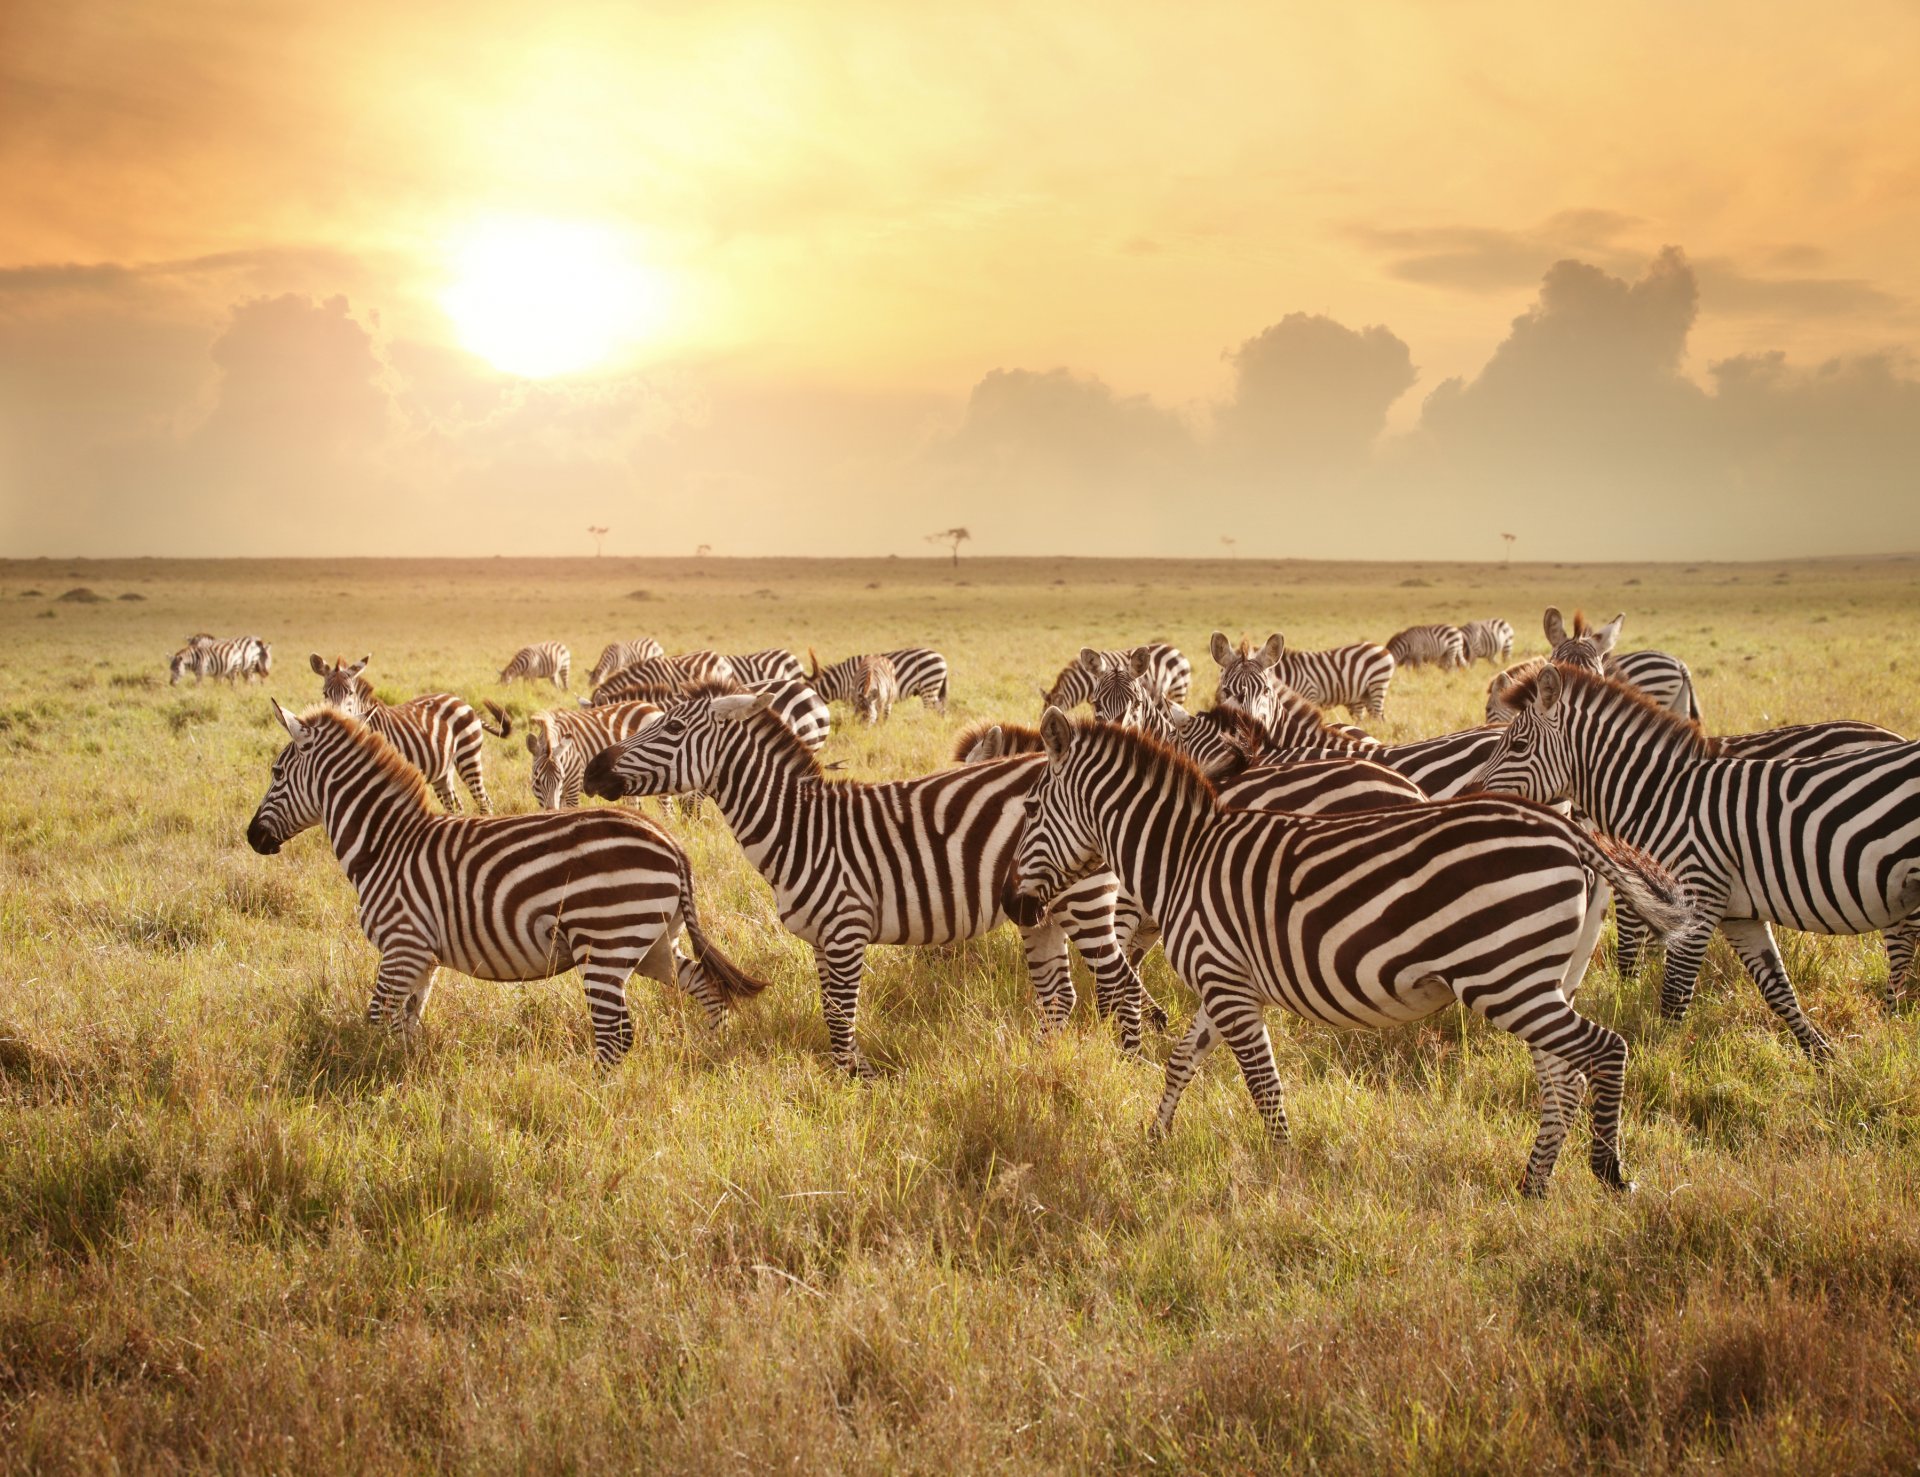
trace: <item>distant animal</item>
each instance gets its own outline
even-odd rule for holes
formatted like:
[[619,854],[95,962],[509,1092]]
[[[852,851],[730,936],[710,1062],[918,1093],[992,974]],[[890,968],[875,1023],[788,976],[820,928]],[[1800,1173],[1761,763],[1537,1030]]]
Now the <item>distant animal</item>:
[[1469,664],[1482,658],[1496,662],[1510,660],[1515,637],[1511,624],[1503,618],[1494,617],[1463,623],[1459,628],[1464,642],[1466,658]]
[[[1043,705],[1071,709],[1091,700],[1097,661],[1110,661],[1137,670],[1157,693],[1173,703],[1185,703],[1190,695],[1191,664],[1184,654],[1168,643],[1158,642],[1135,647],[1103,651],[1087,646],[1058,674],[1052,686],[1041,691]],[[1136,661],[1144,661],[1144,669],[1135,667]]]
[[1426,624],[1406,628],[1387,639],[1386,648],[1399,668],[1437,664],[1443,671],[1465,667],[1468,662],[1465,639],[1459,628],[1445,624]]
[[250,682],[269,675],[271,670],[271,647],[258,637],[248,636],[220,640],[204,633],[198,633],[172,655],[169,662],[169,685],[177,684],[184,675],[192,675],[197,685],[204,678],[223,678],[233,686],[243,677]]
[[[927,707],[944,713],[949,695],[947,662],[941,654],[929,648],[905,648],[873,654],[886,657],[893,663],[899,687],[897,700],[918,696]],[[809,648],[810,669],[809,679],[822,698],[830,703],[836,701],[858,706],[858,694],[864,657],[857,655],[823,669],[813,649]]]
[[589,689],[596,687],[619,671],[635,663],[663,655],[663,649],[660,643],[652,637],[642,637],[632,641],[616,641],[605,646],[587,677]]
[[624,668],[593,689],[591,701],[596,704],[637,699],[660,700],[656,693],[670,699],[704,683],[737,681],[737,675],[731,659],[715,651],[702,650],[671,656],[658,656],[645,659]]
[[1619,1153],[1619,1115],[1628,1046],[1619,1034],[1576,1013],[1571,1004],[1605,914],[1588,881],[1596,873],[1665,929],[1690,922],[1683,894],[1659,868],[1623,847],[1599,843],[1543,808],[1500,798],[1475,798],[1331,817],[1222,809],[1217,791],[1185,758],[1137,732],[1098,722],[1075,722],[1056,709],[1041,722],[1047,771],[1036,784],[1018,854],[1016,893],[1041,903],[1086,870],[1109,867],[1162,923],[1167,961],[1200,998],[1192,1025],[1170,1057],[1153,1131],[1163,1136],[1199,1059],[1218,1041],[1228,1041],[1271,1137],[1288,1135],[1282,1088],[1261,1011],[1269,1003],[1335,1026],[1382,1028],[1420,1020],[1457,1001],[1523,1040],[1531,1050],[1542,1096],[1540,1126],[1520,1187],[1542,1196],[1570,1122],[1592,1084],[1592,1171],[1609,1188],[1629,1189]]
[[1299,651],[1283,648],[1273,670],[1280,683],[1321,708],[1346,707],[1353,717],[1383,717],[1387,692],[1397,666],[1394,656],[1384,647],[1371,643],[1355,643],[1325,650]]
[[580,804],[582,776],[591,758],[660,716],[661,706],[651,702],[626,702],[589,707],[536,712],[528,717],[525,744],[532,759],[532,786],[537,804],[543,809],[571,808]]
[[1658,705],[1629,686],[1569,665],[1550,663],[1510,695],[1517,709],[1479,783],[1543,801],[1569,799],[1599,831],[1647,850],[1689,889],[1699,919],[1667,943],[1660,1009],[1669,1020],[1685,1016],[1714,929],[1727,938],[1768,1003],[1811,1056],[1826,1057],[1832,1048],[1800,1006],[1773,937],[1772,924],[1825,935],[1893,930],[1920,913],[1920,744],[1899,743],[1818,758],[1780,760],[1724,758],[1698,724]]
[[807,679],[808,672],[791,652],[780,648],[772,648],[745,654],[730,655],[727,659],[732,666],[734,680],[747,687],[766,682]]
[[900,693],[899,676],[891,659],[881,655],[869,655],[859,659],[860,668],[856,676],[854,704],[866,724],[873,725],[887,718]]
[[541,679],[549,679],[556,688],[564,690],[568,687],[570,660],[568,648],[560,642],[543,642],[522,647],[501,671],[498,680],[502,685],[522,679],[530,682]]
[[1543,628],[1553,647],[1547,658],[1533,658],[1496,673],[1489,685],[1486,713],[1489,722],[1506,722],[1514,712],[1507,693],[1536,674],[1548,661],[1572,665],[1595,674],[1618,678],[1644,693],[1657,704],[1699,722],[1702,715],[1689,668],[1678,658],[1653,649],[1619,654],[1614,651],[1624,620],[1624,612],[1598,628],[1590,627],[1583,612],[1576,610],[1569,630],[1557,608],[1550,606],[1544,611]]
[[[270,785],[247,829],[253,850],[272,856],[297,834],[318,824],[358,893],[361,930],[382,954],[367,1019],[393,1027],[418,1027],[440,966],[489,980],[537,980],[578,967],[585,985],[598,1062],[611,1067],[628,1052],[634,1035],[625,986],[635,970],[666,983],[681,983],[715,1024],[735,1005],[766,987],[729,961],[705,935],[698,918],[688,858],[668,833],[632,812],[600,808],[499,817],[454,817],[432,811],[420,773],[372,728],[325,706],[296,717],[275,702],[274,711],[292,740],[274,761]],[[694,949],[691,958],[677,957],[673,941],[683,926]]]
[[456,774],[469,791],[481,812],[492,810],[485,785],[483,765],[484,736],[509,737],[512,721],[502,708],[488,699],[484,704],[499,726],[491,729],[462,698],[443,692],[425,694],[392,706],[379,700],[364,672],[371,660],[370,654],[351,664],[337,656],[330,664],[314,652],[309,659],[312,670],[322,678],[322,701],[330,707],[363,721],[420,771],[448,811],[462,808],[453,782]]

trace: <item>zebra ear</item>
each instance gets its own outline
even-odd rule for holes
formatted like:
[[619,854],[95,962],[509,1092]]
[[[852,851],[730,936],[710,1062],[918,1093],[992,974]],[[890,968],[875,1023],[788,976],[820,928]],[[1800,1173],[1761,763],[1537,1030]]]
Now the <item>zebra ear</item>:
[[1567,640],[1563,616],[1557,607],[1549,606],[1545,609],[1543,621],[1543,631],[1549,642],[1556,646]]
[[347,669],[347,676],[357,676],[370,664],[371,658],[370,653],[365,655],[356,663]]
[[1135,675],[1144,678],[1151,674],[1151,658],[1143,648],[1135,648],[1130,655],[1129,663],[1132,671]]
[[307,736],[307,728],[298,718],[280,704],[277,699],[269,699],[272,709],[277,719],[286,730],[296,745],[304,743]]
[[1272,633],[1256,658],[1263,667],[1271,668],[1277,665],[1284,650],[1284,637],[1279,633]]
[[1230,664],[1234,657],[1234,650],[1225,633],[1215,630],[1210,638],[1209,649],[1212,658],[1223,668]]
[[1559,668],[1554,663],[1549,663],[1541,669],[1535,681],[1536,701],[1534,705],[1537,711],[1543,714],[1551,713],[1561,699],[1564,689],[1564,682]]
[[979,735],[966,756],[966,762],[971,763],[985,762],[1003,757],[1005,749],[1004,732],[1000,725],[995,724]]
[[1167,703],[1161,708],[1164,715],[1176,731],[1185,729],[1195,719],[1193,714],[1177,704]]
[[1592,632],[1592,638],[1599,652],[1604,655],[1612,651],[1617,643],[1624,621],[1624,612],[1618,614],[1609,622]]
[[1058,707],[1050,707],[1043,716],[1040,727],[1042,741],[1051,763],[1057,764],[1064,760],[1071,748],[1074,736],[1073,721]]
[[313,671],[318,675],[326,676],[330,669],[321,656],[317,653],[310,653],[310,664]]
[[808,652],[810,667],[810,681],[817,686],[821,673],[820,665],[814,648],[809,645]]
[[1091,672],[1098,672],[1102,670],[1103,664],[1101,654],[1093,648],[1089,646],[1081,649],[1076,658],[1077,664],[1081,667]]
[[771,694],[764,692],[728,695],[713,698],[712,705],[715,716],[723,721],[734,722],[743,721],[755,713],[768,710],[771,706]]

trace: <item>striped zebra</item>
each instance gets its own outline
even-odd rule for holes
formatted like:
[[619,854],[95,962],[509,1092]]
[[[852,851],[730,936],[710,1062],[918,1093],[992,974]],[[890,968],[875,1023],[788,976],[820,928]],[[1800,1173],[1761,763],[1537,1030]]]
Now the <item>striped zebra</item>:
[[1386,648],[1372,643],[1354,643],[1321,651],[1282,650],[1273,672],[1280,683],[1321,708],[1345,707],[1352,717],[1383,717],[1387,691],[1396,669],[1396,660]]
[[[624,795],[705,793],[715,800],[747,856],[772,886],[784,926],[814,947],[833,1062],[860,1076],[872,1075],[856,1040],[855,1025],[865,949],[872,943],[941,944],[982,935],[1002,921],[1025,800],[1044,763],[1036,755],[965,767],[892,783],[826,782],[817,760],[770,711],[767,694],[694,696],[672,706],[663,719],[589,764],[586,792],[614,800]],[[1108,1001],[1138,1000],[1137,984],[1112,932],[1112,890],[1102,906],[1077,917],[1048,914],[1023,920],[1019,929],[1045,1032],[1064,1026],[1075,999],[1066,941],[1076,943]]]
[[1044,705],[1069,709],[1091,701],[1094,683],[1103,662],[1138,670],[1155,692],[1174,703],[1185,703],[1191,691],[1191,664],[1184,654],[1168,643],[1158,642],[1131,648],[1102,651],[1086,646],[1057,676],[1052,687],[1040,690]]
[[605,646],[588,675],[587,681],[591,690],[616,673],[633,664],[663,655],[664,651],[660,643],[652,637],[643,637],[632,641],[617,641]]
[[1459,627],[1463,639],[1468,665],[1483,658],[1492,662],[1504,662],[1510,660],[1515,638],[1513,627],[1504,618],[1494,617],[1465,623]]
[[865,724],[872,726],[889,717],[893,706],[900,696],[900,682],[897,670],[890,658],[880,655],[868,655],[857,659],[859,666],[853,688],[852,702]]
[[677,655],[648,658],[624,668],[594,688],[591,698],[593,704],[637,700],[659,701],[661,693],[670,699],[704,683],[737,681],[732,660],[715,651],[701,650]]
[[[419,1025],[439,967],[493,981],[539,980],[578,967],[584,980],[598,1062],[611,1067],[627,1053],[634,1033],[624,987],[635,970],[664,983],[681,983],[716,1025],[729,1008],[766,987],[731,963],[706,937],[698,920],[688,859],[669,834],[634,813],[599,808],[503,817],[459,817],[433,812],[420,773],[371,728],[326,706],[296,717],[275,701],[272,708],[292,740],[274,761],[270,785],[247,829],[248,844],[259,854],[274,855],[297,834],[318,824],[358,895],[361,930],[382,955],[367,1020],[410,1029]],[[691,958],[678,956],[673,943],[683,925],[694,950]]]
[[745,654],[732,655],[728,657],[736,681],[748,688],[766,682],[793,680],[804,681],[809,677],[807,671],[792,653],[782,648],[772,648]]
[[1694,926],[1667,941],[1661,1013],[1677,1021],[1689,1007],[1710,938],[1716,926],[1734,948],[1765,999],[1812,1057],[1828,1057],[1832,1047],[1805,1015],[1780,957],[1771,925],[1824,934],[1855,934],[1897,928],[1920,911],[1920,744],[1879,745],[1855,753],[1789,760],[1723,758],[1701,728],[1619,682],[1551,663],[1513,695],[1519,709],[1481,778],[1482,786],[1546,800],[1569,799],[1602,831],[1653,854],[1689,888],[1698,916]]
[[[1126,672],[1111,668],[1101,674],[1091,701],[1096,718],[1135,726],[1181,749],[1212,774],[1220,767],[1213,757],[1228,748],[1282,750],[1318,748],[1336,752],[1371,750],[1379,742],[1355,726],[1331,723],[1314,704],[1271,677],[1257,657],[1247,654],[1245,641],[1238,652],[1228,647],[1229,663],[1223,666],[1217,707],[1194,715],[1158,699]],[[1251,725],[1251,737],[1241,725]]]
[[1630,850],[1596,842],[1543,808],[1502,798],[1465,799],[1334,818],[1223,809],[1213,786],[1184,758],[1144,735],[1051,710],[1042,721],[1047,772],[1035,788],[1017,860],[1020,894],[1041,902],[1089,868],[1110,867],[1163,925],[1165,957],[1201,1001],[1191,1027],[1170,1057],[1153,1131],[1164,1136],[1199,1058],[1222,1038],[1233,1049],[1261,1118],[1275,1140],[1287,1136],[1284,1099],[1261,1009],[1271,1003],[1334,1026],[1384,1028],[1424,1018],[1457,1001],[1528,1045],[1543,1094],[1540,1126],[1520,1189],[1543,1195],[1567,1128],[1592,1082],[1592,1170],[1609,1188],[1629,1189],[1619,1155],[1619,1118],[1627,1050],[1624,1038],[1574,1012],[1571,1004],[1605,912],[1588,881],[1596,873],[1666,929],[1682,927],[1690,918],[1670,878]]
[[193,675],[196,685],[205,678],[225,678],[231,687],[244,677],[249,683],[269,676],[271,671],[271,649],[269,644],[254,636],[243,636],[222,641],[200,632],[173,654],[169,661],[170,685],[176,685],[184,675]]
[[1221,669],[1216,694],[1216,706],[1241,710],[1260,723],[1265,723],[1274,711],[1280,686],[1275,670],[1284,648],[1283,638],[1275,632],[1257,652],[1252,648],[1250,640],[1244,636],[1235,646],[1223,632],[1215,630],[1210,637],[1209,653]]
[[532,788],[538,806],[544,810],[571,808],[580,804],[582,778],[588,762],[601,751],[629,737],[661,714],[663,708],[651,702],[628,702],[593,707],[550,710],[529,715],[525,745],[532,759]]
[[569,684],[570,654],[563,642],[543,642],[522,647],[501,671],[497,680],[503,685],[522,678],[530,683],[543,678],[550,680],[557,689],[565,690]]
[[1583,612],[1576,611],[1570,632],[1557,608],[1547,607],[1542,625],[1554,648],[1546,658],[1532,658],[1496,674],[1489,685],[1486,713],[1489,722],[1509,721],[1514,708],[1508,694],[1536,674],[1548,661],[1575,666],[1595,674],[1617,678],[1640,690],[1657,704],[1699,722],[1702,716],[1689,668],[1679,658],[1654,650],[1620,653],[1614,651],[1624,620],[1623,612],[1601,627],[1590,627]]
[[310,654],[310,668],[322,678],[322,703],[364,722],[420,771],[449,812],[462,809],[453,781],[456,775],[467,786],[480,812],[492,809],[485,785],[483,769],[484,736],[509,737],[512,721],[501,707],[487,699],[485,705],[500,727],[490,728],[465,701],[449,693],[428,693],[393,706],[380,701],[364,674],[370,655],[350,665],[337,656],[331,664],[315,653]]
[[[874,654],[886,657],[893,663],[898,681],[897,701],[918,695],[925,707],[944,713],[949,695],[949,675],[947,661],[939,652],[926,648],[905,648]],[[809,655],[811,666],[809,678],[822,698],[829,702],[839,701],[858,707],[857,694],[863,656],[855,655],[824,669],[810,646]]]
[[1438,665],[1443,671],[1466,667],[1468,663],[1464,636],[1459,628],[1445,624],[1428,624],[1405,628],[1388,639],[1385,645],[1399,667]]

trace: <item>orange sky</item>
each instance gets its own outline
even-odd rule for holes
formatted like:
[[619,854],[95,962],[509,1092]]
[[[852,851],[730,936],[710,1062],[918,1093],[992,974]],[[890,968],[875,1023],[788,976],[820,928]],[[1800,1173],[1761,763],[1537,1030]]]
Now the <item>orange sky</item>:
[[[1920,10],[1665,3],[1545,11],[1520,4],[787,6],[10,3],[0,12],[0,535],[10,552],[293,552],[331,534],[293,514],[190,540],[272,483],[382,510],[385,546],[363,552],[569,552],[592,520],[671,549],[908,551],[921,527],[972,521],[982,550],[1203,553],[1229,530],[1248,553],[1366,553],[1325,504],[1329,487],[1416,506],[1434,491],[1483,500],[1486,520],[1542,491],[1619,496],[1646,518],[1698,498],[1682,535],[1620,525],[1593,552],[1778,553],[1806,546],[1778,535],[1803,499],[1827,502],[1820,535],[1846,548],[1914,547]],[[1581,553],[1544,505],[1526,534],[1537,554]],[[1476,555],[1478,532],[1387,552]],[[1218,500],[1204,537],[1190,523],[1195,498]]]

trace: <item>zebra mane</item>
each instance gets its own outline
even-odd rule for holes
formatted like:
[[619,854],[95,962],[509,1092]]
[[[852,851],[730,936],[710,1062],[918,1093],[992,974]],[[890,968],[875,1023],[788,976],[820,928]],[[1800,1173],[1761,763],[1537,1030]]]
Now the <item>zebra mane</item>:
[[[824,779],[825,773],[817,756],[772,708],[768,707],[753,713],[742,721],[751,724],[768,748],[793,760],[805,776]],[[684,695],[682,701],[742,696],[743,692],[737,685],[714,681],[703,681]]]
[[[1718,746],[1698,720],[1689,718],[1666,707],[1636,688],[1618,679],[1597,675],[1582,668],[1563,663],[1551,664],[1566,688],[1577,690],[1585,687],[1601,695],[1601,702],[1642,710],[1650,721],[1656,721],[1674,736],[1685,740],[1691,753],[1698,757],[1713,757]],[[1526,707],[1537,698],[1539,677],[1546,667],[1517,680],[1503,695],[1503,700],[1516,708]]]
[[1044,747],[1038,727],[980,719],[969,726],[956,738],[953,755],[956,760],[965,761],[971,751],[987,733],[996,728],[1000,729],[1005,745],[1003,753],[1010,755],[1040,751]]
[[430,809],[428,785],[423,774],[411,764],[384,738],[361,721],[325,705],[316,705],[300,715],[302,725],[331,726],[342,734],[346,742],[367,758],[393,791],[425,810]]
[[1074,720],[1076,740],[1087,739],[1129,751],[1144,766],[1151,788],[1157,793],[1173,792],[1178,795],[1204,799],[1209,810],[1217,810],[1219,805],[1217,788],[1192,759],[1178,749],[1152,736],[1126,726],[1091,718]]

